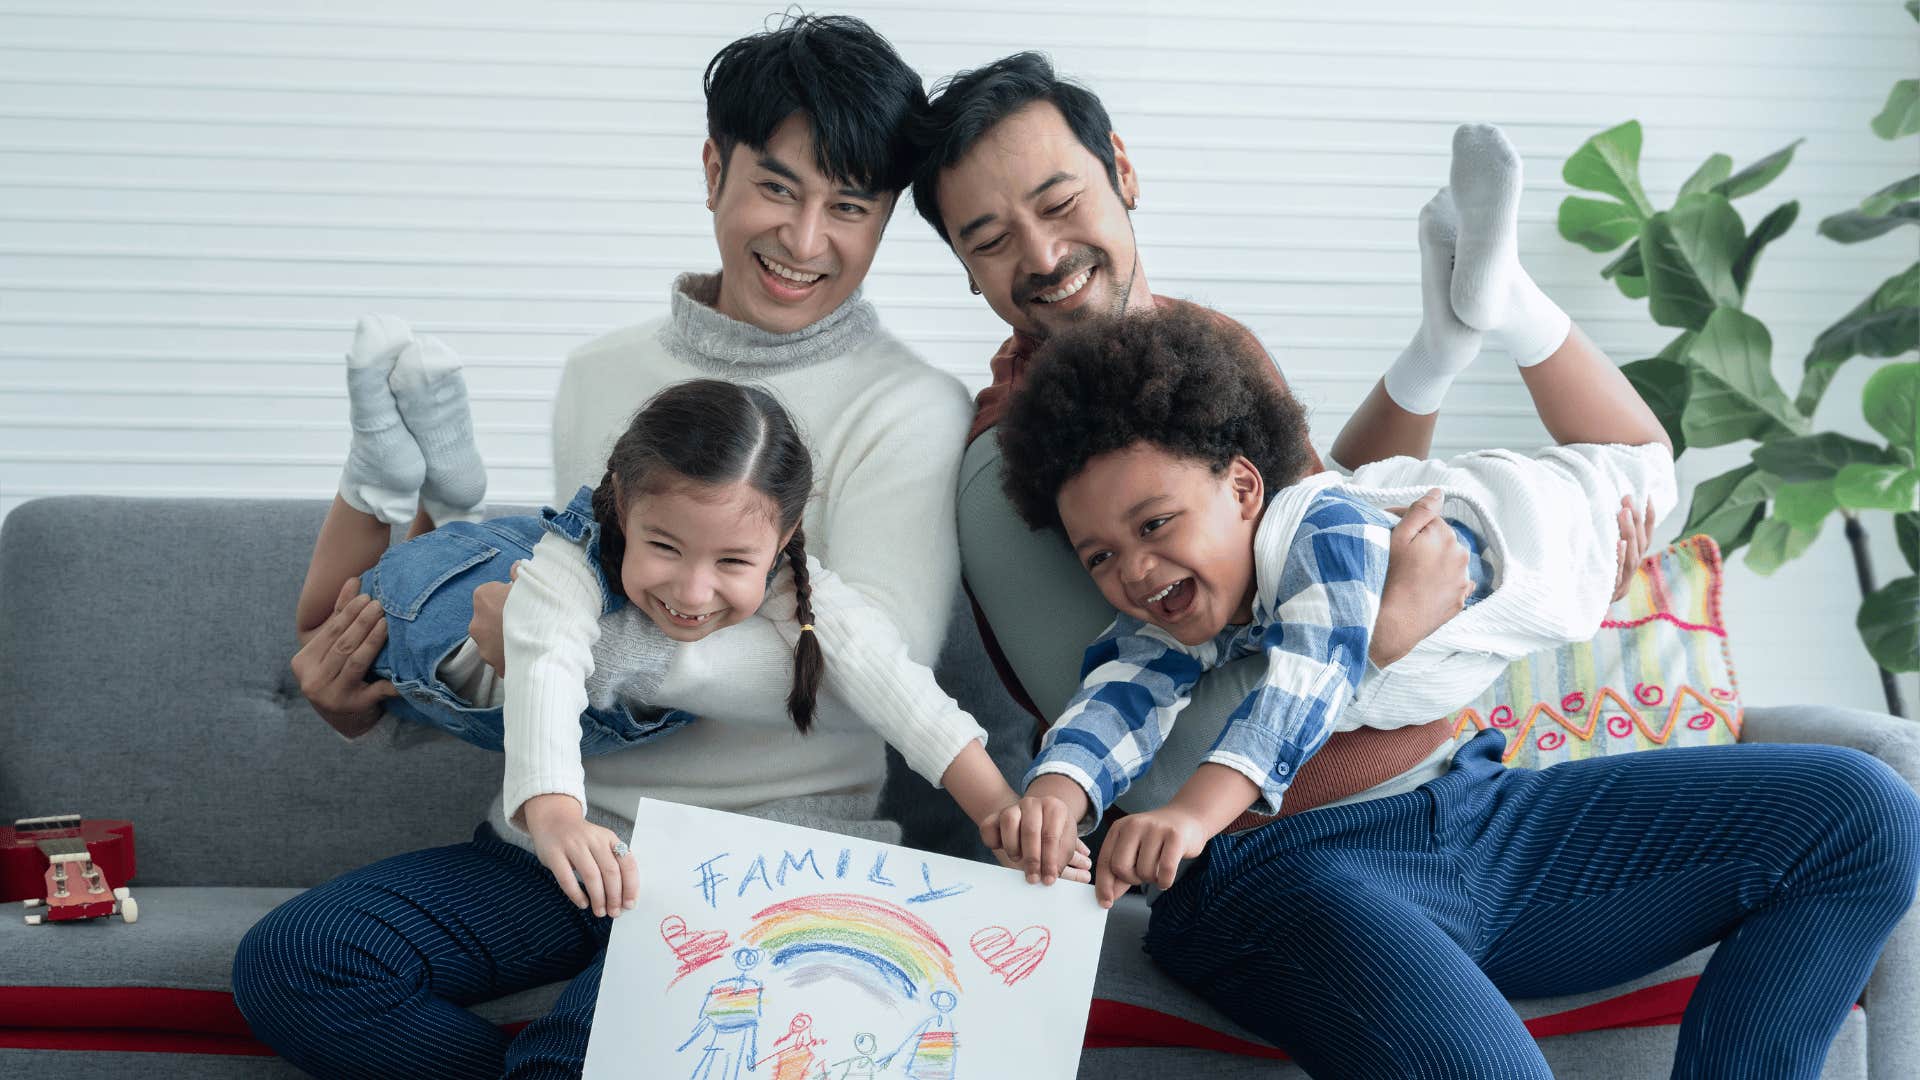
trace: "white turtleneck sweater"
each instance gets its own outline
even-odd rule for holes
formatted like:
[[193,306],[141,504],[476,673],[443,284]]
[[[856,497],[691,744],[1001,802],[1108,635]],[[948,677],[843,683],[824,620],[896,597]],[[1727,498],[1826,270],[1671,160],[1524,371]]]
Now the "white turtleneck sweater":
[[[598,483],[611,445],[643,402],[668,384],[707,376],[759,384],[774,393],[790,411],[814,453],[816,491],[804,514],[809,553],[851,591],[890,619],[911,661],[930,665],[939,649],[960,574],[954,524],[954,481],[972,411],[960,382],[928,365],[879,325],[874,309],[857,295],[822,320],[794,334],[776,335],[722,316],[710,306],[719,286],[716,275],[685,275],[674,285],[669,316],[603,336],[575,351],[567,360],[554,409],[555,503],[564,504],[581,485]],[[788,819],[817,823],[870,817],[886,770],[883,739],[827,681],[811,735],[800,736],[787,715],[795,628],[758,614],[676,650],[658,690],[658,704],[696,713],[700,720],[657,742],[585,760],[580,778],[590,818],[626,835],[639,798],[648,797],[728,810],[746,810],[785,800],[799,808]],[[514,637],[534,594],[515,587],[505,610],[510,692],[516,674]],[[525,846],[526,835],[508,825],[504,799],[496,799],[488,818],[500,835]]]

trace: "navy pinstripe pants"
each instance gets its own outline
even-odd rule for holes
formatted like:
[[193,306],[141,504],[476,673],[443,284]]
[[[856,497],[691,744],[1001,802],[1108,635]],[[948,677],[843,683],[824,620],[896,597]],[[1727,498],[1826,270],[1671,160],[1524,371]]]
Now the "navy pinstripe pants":
[[1220,837],[1154,905],[1145,947],[1159,965],[1231,1017],[1284,1048],[1316,1078],[1539,1078],[1552,1074],[1505,997],[1539,997],[1593,991],[1645,974],[1718,940],[1681,1023],[1674,1077],[1817,1078],[1832,1039],[1863,989],[1886,937],[1914,899],[1920,875],[1920,797],[1894,772],[1869,755],[1835,747],[1756,745],[1679,749],[1587,760],[1536,772],[1501,768],[1502,734],[1488,730],[1459,751],[1451,772],[1412,793],[1285,818],[1249,833]]
[[[532,854],[504,842],[482,823],[471,842],[398,855],[341,876],[280,905],[247,933],[237,952],[233,972],[235,1000],[257,1036],[307,1073],[328,1078],[513,1078],[578,1077],[583,1064],[611,920],[575,908]],[[510,1038],[463,1007],[563,979],[572,979],[553,1010]]]

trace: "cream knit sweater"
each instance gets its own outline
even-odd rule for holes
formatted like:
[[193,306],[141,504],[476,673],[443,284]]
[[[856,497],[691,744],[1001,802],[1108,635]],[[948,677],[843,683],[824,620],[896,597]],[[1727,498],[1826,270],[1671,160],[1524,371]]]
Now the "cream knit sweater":
[[[508,785],[517,801],[543,790],[583,794],[589,817],[626,835],[641,796],[729,810],[750,810],[778,800],[834,796],[837,816],[870,814],[885,774],[884,742],[860,711],[897,694],[894,706],[930,723],[924,742],[907,735],[901,748],[923,772],[965,745],[946,696],[901,674],[899,652],[918,665],[930,665],[939,650],[959,576],[954,521],[954,480],[971,412],[960,382],[930,367],[879,326],[872,308],[857,296],[818,323],[790,335],[773,335],[714,312],[717,276],[688,274],[675,284],[668,317],[608,334],[574,352],[566,363],[554,411],[556,501],[599,481],[612,443],[644,400],[669,384],[702,376],[762,384],[786,405],[814,451],[816,491],[804,515],[809,555],[834,575],[817,575],[816,623],[831,670],[811,735],[800,736],[786,714],[793,656],[792,621],[758,615],[677,649],[659,689],[659,704],[696,713],[701,719],[659,742],[593,758],[555,769],[558,743],[535,738],[529,712],[512,704],[519,672],[533,662],[550,603],[579,587],[578,577],[535,571],[542,588],[524,589],[532,562],[523,571],[506,607]],[[590,630],[568,621],[568,666],[531,669],[525,695],[583,694],[582,644]],[[525,834],[508,827],[505,789],[488,817],[500,835],[525,846]],[[884,618],[858,617],[854,605],[863,601]]]

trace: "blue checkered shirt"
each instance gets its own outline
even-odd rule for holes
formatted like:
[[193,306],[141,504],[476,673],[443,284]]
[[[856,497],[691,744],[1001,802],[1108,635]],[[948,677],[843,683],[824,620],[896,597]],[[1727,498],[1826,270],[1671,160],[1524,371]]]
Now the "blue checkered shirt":
[[[1186,646],[1160,628],[1123,614],[1085,651],[1081,688],[1048,733],[1026,783],[1045,773],[1060,773],[1078,782],[1091,800],[1090,824],[1148,768],[1193,688],[1206,671],[1259,651],[1269,664],[1263,681],[1235,708],[1204,760],[1233,768],[1259,786],[1258,812],[1276,814],[1296,772],[1324,743],[1367,669],[1369,640],[1387,573],[1392,516],[1331,488],[1315,497],[1284,555],[1274,595],[1256,594],[1251,623],[1228,626],[1202,646]],[[1469,555],[1470,605],[1491,593],[1493,576],[1479,538],[1463,524],[1448,521]]]

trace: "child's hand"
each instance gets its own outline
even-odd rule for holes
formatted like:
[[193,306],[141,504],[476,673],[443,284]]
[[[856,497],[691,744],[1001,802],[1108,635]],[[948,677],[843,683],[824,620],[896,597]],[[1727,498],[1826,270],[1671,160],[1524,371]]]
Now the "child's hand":
[[[1092,865],[1090,852],[1085,843],[1076,839],[1075,848],[1066,865],[1059,875],[1061,879],[1081,883],[1090,883],[1092,879]],[[999,864],[1008,868],[1019,869],[1021,864],[1001,849],[995,848],[990,852]]]
[[1131,886],[1151,881],[1163,889],[1172,887],[1180,859],[1199,857],[1212,834],[1196,816],[1171,806],[1125,817],[1113,823],[1104,842],[1096,878],[1096,897],[1103,907],[1109,907]]
[[980,828],[982,840],[990,848],[1002,850],[1023,868],[1029,883],[1052,884],[1067,866],[1074,846],[1067,841],[1076,837],[1078,823],[1087,806],[1086,794],[1072,781],[1055,773],[1037,777],[1024,798],[982,821]]
[[1644,559],[1650,546],[1654,523],[1653,508],[1650,499],[1641,515],[1633,512],[1632,497],[1623,497],[1618,517],[1621,535],[1617,548],[1619,562],[1613,601],[1617,601],[1625,597],[1633,573]]
[[1407,508],[1398,508],[1402,520],[1393,528],[1389,543],[1389,561],[1380,603],[1369,642],[1369,659],[1378,667],[1389,667],[1463,609],[1472,587],[1467,574],[1469,554],[1441,515],[1442,494],[1436,487]]
[[596,916],[617,916],[637,903],[638,882],[637,863],[631,852],[615,855],[615,845],[625,852],[625,846],[613,831],[586,821],[581,803],[567,794],[540,794],[522,805],[521,814],[540,862],[552,872],[561,889],[578,908],[591,908]]

